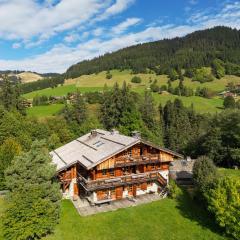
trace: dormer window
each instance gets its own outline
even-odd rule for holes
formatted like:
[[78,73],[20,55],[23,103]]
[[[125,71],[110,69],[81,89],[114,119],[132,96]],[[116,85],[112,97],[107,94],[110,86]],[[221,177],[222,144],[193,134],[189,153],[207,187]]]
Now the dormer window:
[[97,147],[99,147],[103,145],[104,143],[102,141],[98,141],[93,144],[93,145]]

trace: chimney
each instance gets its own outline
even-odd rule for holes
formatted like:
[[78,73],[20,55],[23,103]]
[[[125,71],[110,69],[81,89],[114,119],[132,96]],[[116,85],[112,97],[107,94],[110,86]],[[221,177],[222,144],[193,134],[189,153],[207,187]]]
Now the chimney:
[[119,131],[115,129],[112,129],[111,131],[111,135],[118,134],[119,134]]
[[141,133],[138,131],[132,131],[132,137],[136,138],[137,139],[141,139]]
[[91,130],[91,135],[89,136],[93,137],[96,137],[98,134],[96,130]]

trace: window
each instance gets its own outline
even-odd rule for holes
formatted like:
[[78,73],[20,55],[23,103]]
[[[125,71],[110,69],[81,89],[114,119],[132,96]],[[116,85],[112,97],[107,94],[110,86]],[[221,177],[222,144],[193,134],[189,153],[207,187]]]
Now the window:
[[107,170],[105,169],[102,170],[102,175],[105,176],[107,175]]
[[110,192],[111,192],[111,196],[116,194],[116,193],[115,189],[111,189]]
[[130,150],[127,150],[127,155],[131,157],[132,155],[132,149],[128,149]]
[[111,169],[109,170],[110,176],[115,176],[114,171],[114,169]]
[[92,144],[95,145],[101,142],[102,141],[98,141],[94,143]]
[[103,145],[104,143],[102,141],[98,141],[93,144],[93,145],[97,147],[99,147]]

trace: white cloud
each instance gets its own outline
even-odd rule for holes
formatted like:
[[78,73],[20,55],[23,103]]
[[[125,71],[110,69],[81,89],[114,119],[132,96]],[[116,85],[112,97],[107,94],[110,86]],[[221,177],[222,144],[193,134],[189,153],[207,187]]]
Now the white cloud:
[[198,2],[198,0],[190,0],[189,3],[189,4],[194,5],[196,5]]
[[112,32],[116,34],[120,34],[127,30],[128,28],[141,22],[141,19],[139,18],[127,18],[125,21],[112,28]]
[[[21,60],[0,60],[0,65],[2,69],[11,69],[28,70],[42,72],[63,72],[71,65],[85,59],[89,59],[103,54],[107,52],[111,52],[134,44],[157,40],[165,38],[172,38],[178,36],[180,37],[197,30],[203,29],[219,25],[229,26],[233,27],[240,28],[240,3],[236,3],[232,4],[229,4],[223,9],[214,14],[210,14],[206,11],[193,14],[187,23],[182,25],[175,25],[171,24],[159,26],[161,23],[157,26],[157,25],[150,26],[143,30],[138,32],[131,32],[127,34],[122,33],[122,34],[113,35],[109,34],[108,38],[103,40],[97,37],[77,45],[76,47],[70,47],[63,44],[54,46],[51,50],[43,54],[34,57]],[[88,31],[79,36],[82,37],[84,35],[89,36]]]
[[151,27],[144,30],[140,32],[114,37],[108,40],[101,40],[97,38],[88,41],[77,46],[73,48],[67,46],[62,44],[56,46],[50,51],[32,58],[27,58],[23,60],[0,60],[0,65],[2,69],[6,69],[15,70],[17,69],[22,70],[36,71],[41,73],[48,72],[64,72],[67,68],[73,64],[86,59],[90,59],[97,56],[101,55],[107,52],[111,52],[132,45],[139,43],[156,40],[168,37],[174,37],[178,34],[183,35],[194,30],[193,28],[186,29],[186,27],[177,27],[173,30],[172,25],[167,25],[162,27]]
[[13,49],[17,49],[21,47],[21,43],[13,43],[12,46]]
[[101,27],[94,29],[92,32],[93,35],[97,37],[98,36],[102,35],[104,31],[105,30]]
[[70,34],[66,36],[65,35],[64,41],[68,43],[71,43],[75,42],[80,39],[80,38],[79,34],[75,33],[72,33]]
[[34,0],[8,0],[0,3],[0,35],[2,39],[21,39],[28,40],[35,36],[40,36],[40,38],[45,38],[42,36],[51,36],[59,32],[71,29],[87,21],[102,11],[105,6],[105,2],[98,0],[62,0],[53,5],[53,1],[48,1],[48,4],[41,4]]
[[127,8],[135,2],[135,0],[116,0],[115,4],[111,5],[110,7],[106,9],[104,13],[95,20],[99,21],[97,20],[103,20],[113,15],[119,14],[120,13],[127,9]]

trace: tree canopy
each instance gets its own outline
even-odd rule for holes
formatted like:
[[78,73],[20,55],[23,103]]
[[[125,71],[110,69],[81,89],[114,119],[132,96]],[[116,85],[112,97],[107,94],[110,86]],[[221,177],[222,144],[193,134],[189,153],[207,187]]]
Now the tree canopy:
[[51,164],[51,159],[46,148],[44,147],[44,143],[35,141],[33,144],[30,151],[22,154],[14,159],[6,171],[6,185],[10,192],[9,194],[5,213],[3,217],[4,233],[5,239],[10,240],[15,240],[38,239],[52,232],[59,219],[59,205],[60,195],[59,186],[54,176],[56,172],[55,166]]

